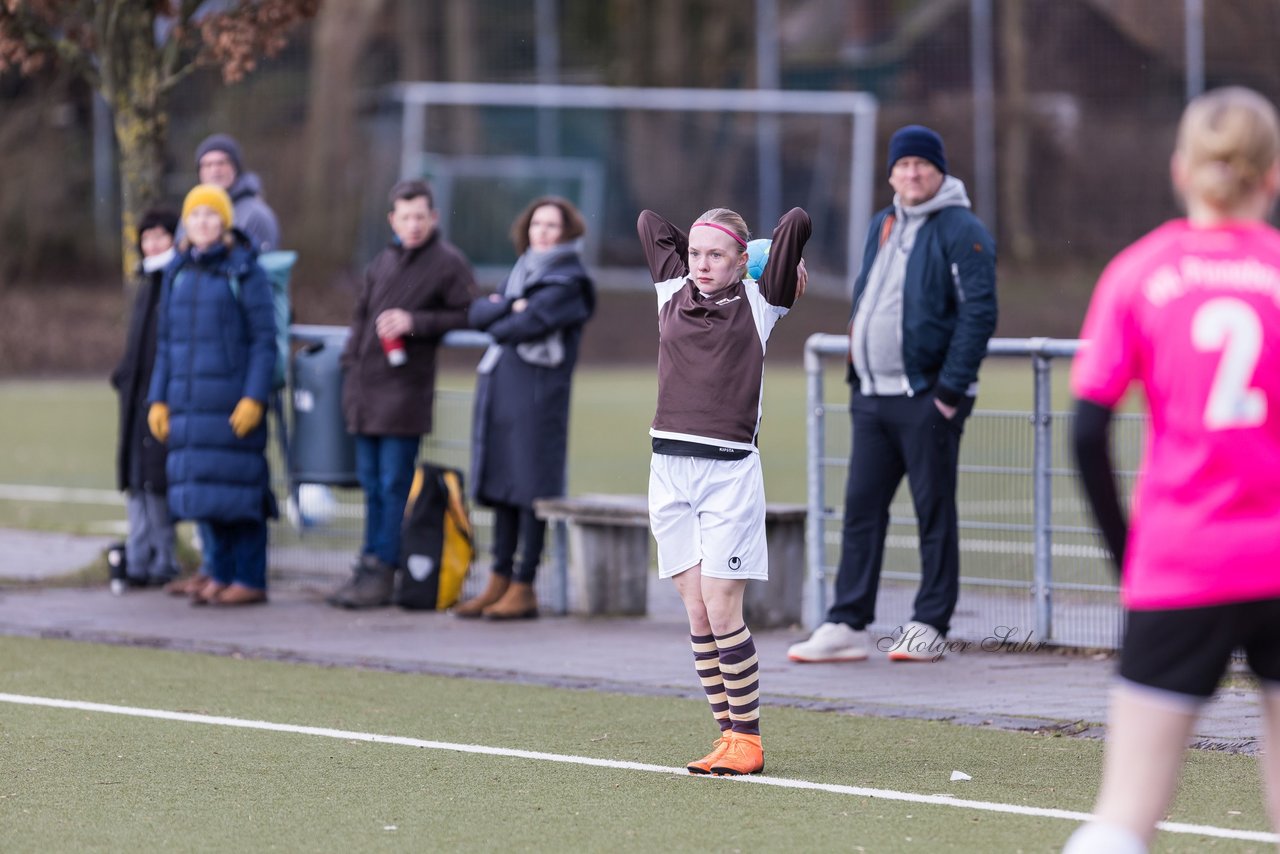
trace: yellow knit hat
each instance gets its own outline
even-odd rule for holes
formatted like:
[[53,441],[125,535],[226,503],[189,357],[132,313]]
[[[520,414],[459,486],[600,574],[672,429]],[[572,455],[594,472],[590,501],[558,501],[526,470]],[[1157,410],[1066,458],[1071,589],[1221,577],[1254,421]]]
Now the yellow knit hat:
[[191,190],[185,198],[182,209],[182,218],[184,222],[192,210],[200,206],[209,206],[217,213],[222,221],[224,228],[230,228],[233,222],[233,207],[231,199],[224,189],[214,184],[200,184]]

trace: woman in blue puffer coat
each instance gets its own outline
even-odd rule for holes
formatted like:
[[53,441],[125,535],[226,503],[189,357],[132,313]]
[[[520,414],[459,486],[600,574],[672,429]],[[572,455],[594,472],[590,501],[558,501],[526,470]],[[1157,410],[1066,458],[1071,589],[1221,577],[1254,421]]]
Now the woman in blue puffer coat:
[[276,359],[276,329],[270,284],[247,240],[232,228],[232,204],[224,189],[204,183],[190,191],[181,210],[185,233],[178,257],[167,271],[159,318],[148,422],[153,434],[168,444],[167,474],[169,506],[173,518],[206,522],[211,539],[202,573],[209,578],[192,593],[193,604],[244,605],[266,602],[267,519],[277,515],[266,459],[267,425],[264,418]]

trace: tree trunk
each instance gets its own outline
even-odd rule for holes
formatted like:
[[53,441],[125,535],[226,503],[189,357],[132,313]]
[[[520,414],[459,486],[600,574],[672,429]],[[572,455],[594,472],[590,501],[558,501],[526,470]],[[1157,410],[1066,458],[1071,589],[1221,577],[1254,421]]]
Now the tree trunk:
[[[447,0],[445,8],[445,24],[448,80],[452,82],[476,82],[482,79],[476,60],[477,55],[476,16],[473,0]],[[448,127],[451,134],[451,154],[473,154],[482,153],[479,107],[462,106],[450,108],[434,107],[438,114],[448,109]]]
[[356,156],[357,116],[357,66],[375,22],[384,5],[385,0],[348,0],[323,5],[313,28],[307,117],[304,208],[306,212],[304,244],[316,255],[306,261],[309,269],[331,269],[344,266],[349,259],[361,209],[349,200],[359,198],[368,174],[364,158]]
[[396,11],[396,30],[398,45],[398,61],[401,81],[426,81],[436,76],[433,70],[440,67],[428,50],[430,42],[434,8],[436,4],[416,0],[412,2],[399,2]]
[[1020,263],[1030,261],[1035,253],[1035,244],[1029,225],[1028,189],[1029,185],[1030,114],[1027,89],[1027,60],[1023,21],[1024,0],[1003,0],[1000,9],[1000,38],[1004,64],[1005,130],[1000,180],[1001,202],[1000,218],[1012,258]]
[[137,225],[143,212],[161,199],[167,137],[167,114],[161,89],[159,52],[155,41],[153,4],[125,4],[118,7],[114,42],[101,51],[104,61],[100,71],[100,91],[112,113],[114,131],[120,157],[122,272],[126,289],[131,287],[139,260]]

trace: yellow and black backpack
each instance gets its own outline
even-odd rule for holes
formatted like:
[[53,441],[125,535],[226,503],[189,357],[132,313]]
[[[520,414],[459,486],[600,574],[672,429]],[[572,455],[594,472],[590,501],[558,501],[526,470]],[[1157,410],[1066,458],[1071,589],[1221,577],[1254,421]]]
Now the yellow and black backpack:
[[400,607],[413,610],[445,610],[458,600],[474,554],[472,531],[464,496],[462,472],[424,462],[416,471],[406,509],[401,538],[401,565],[404,569],[399,573],[394,600]]

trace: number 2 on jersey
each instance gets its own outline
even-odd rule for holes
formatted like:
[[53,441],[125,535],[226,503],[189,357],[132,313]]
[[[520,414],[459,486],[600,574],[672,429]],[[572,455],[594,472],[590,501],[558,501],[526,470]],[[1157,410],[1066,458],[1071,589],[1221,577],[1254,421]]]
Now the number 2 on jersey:
[[1229,297],[1219,297],[1207,301],[1196,311],[1192,321],[1191,334],[1193,345],[1200,351],[1221,351],[1222,355],[1211,387],[1203,417],[1205,429],[1214,430],[1254,427],[1266,422],[1267,400],[1263,390],[1249,386],[1262,349],[1263,327],[1254,309],[1244,301]]

